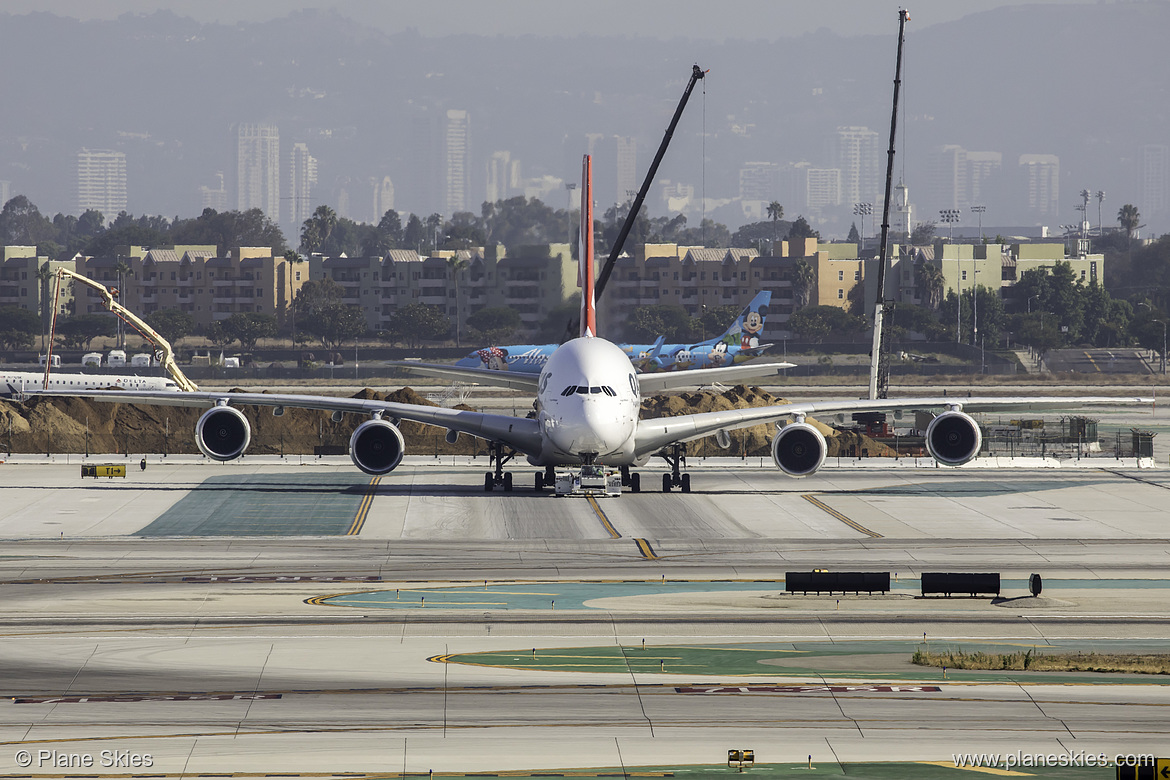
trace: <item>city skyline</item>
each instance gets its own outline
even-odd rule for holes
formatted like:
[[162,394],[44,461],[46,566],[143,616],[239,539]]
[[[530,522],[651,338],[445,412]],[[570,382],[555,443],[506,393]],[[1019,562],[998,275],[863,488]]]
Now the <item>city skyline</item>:
[[[126,17],[99,27],[64,27],[49,16],[11,17],[0,32],[44,47],[74,31],[83,35],[67,56],[108,58],[100,66],[114,71],[132,39],[158,47],[159,78],[176,79],[166,63],[198,60],[201,72],[195,81],[176,83],[161,111],[136,110],[137,95],[158,93],[145,72],[116,85],[105,103],[122,109],[109,117],[91,105],[74,121],[55,121],[55,102],[29,121],[0,120],[0,177],[48,213],[74,210],[76,148],[117,150],[127,160],[127,210],[133,214],[193,215],[218,204],[258,206],[294,239],[304,199],[359,221],[377,221],[389,202],[403,214],[479,212],[483,200],[524,194],[563,209],[575,159],[590,148],[596,155],[598,210],[624,202],[641,181],[692,60],[714,66],[684,116],[645,205],[650,216],[685,216],[692,227],[705,217],[732,227],[761,219],[761,204],[779,200],[788,219],[804,216],[826,235],[845,236],[859,201],[880,209],[894,35],[804,36],[778,51],[785,79],[765,79],[752,49],[643,41],[632,53],[619,37],[590,39],[585,47],[602,65],[585,73],[557,56],[570,39],[512,40],[502,49],[489,37],[462,39],[438,62],[417,55],[435,44],[412,36],[357,38],[360,27],[338,14],[318,18],[307,12],[283,17],[245,53],[231,42],[240,32],[167,15]],[[1159,78],[1145,60],[1125,61],[1128,52],[1112,49],[1104,64],[1081,78],[1051,71],[1019,93],[997,68],[1021,70],[1028,49],[1045,45],[1034,33],[1057,24],[1121,18],[1127,35],[1143,17],[1165,15],[1164,4],[1136,3],[1108,8],[1053,3],[1052,19],[1013,4],[1007,19],[976,13],[945,24],[931,19],[908,35],[907,99],[898,146],[896,179],[905,181],[915,216],[929,220],[941,209],[986,205],[986,223],[1062,225],[1080,221],[1077,193],[1107,191],[1111,215],[1125,202],[1137,205],[1149,232],[1170,228],[1164,148],[1170,141],[1163,124],[1089,122],[1084,131],[1048,121],[1064,91],[1093,92],[1093,79],[1115,85],[1109,67],[1128,73],[1127,94],[1147,94]],[[939,51],[979,46],[993,29],[1004,50],[973,72],[940,67]],[[29,74],[46,94],[65,90],[61,104],[78,103],[63,81],[68,61]],[[269,146],[237,137],[230,153],[223,134],[250,124],[278,128]],[[297,143],[316,164],[316,182],[305,169],[296,186],[289,156]],[[742,177],[751,166],[764,166],[770,197]],[[362,68],[396,75],[376,82],[377,99],[371,101]],[[488,51],[494,51],[490,78],[467,77]],[[1128,100],[1129,111],[1159,116],[1158,103]],[[198,46],[214,46],[233,79],[216,78],[218,59]],[[207,114],[204,122],[164,121],[193,112]],[[201,94],[197,85],[217,83],[222,95]],[[1059,160],[1042,174],[1032,160]],[[940,91],[943,76],[963,82]],[[983,108],[1009,98],[1002,109]],[[1106,47],[1108,29],[1096,35]]]

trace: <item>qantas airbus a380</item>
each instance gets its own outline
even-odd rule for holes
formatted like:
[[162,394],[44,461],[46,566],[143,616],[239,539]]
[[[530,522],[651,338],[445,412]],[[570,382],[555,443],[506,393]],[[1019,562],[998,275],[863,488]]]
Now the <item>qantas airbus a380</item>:
[[754,364],[679,372],[636,374],[627,353],[597,334],[593,292],[593,230],[590,156],[584,157],[581,193],[580,283],[582,290],[581,335],[556,348],[539,375],[494,371],[476,371],[474,381],[536,391],[536,418],[527,418],[373,400],[304,395],[219,392],[51,391],[42,394],[176,406],[210,407],[197,421],[195,434],[199,449],[209,458],[227,462],[245,453],[250,441],[250,426],[237,405],[271,406],[277,415],[287,406],[369,416],[352,434],[348,449],[354,465],[371,476],[389,474],[401,463],[406,445],[396,423],[405,420],[446,428],[451,442],[462,432],[488,441],[496,469],[485,474],[484,489],[513,489],[512,474],[502,469],[514,455],[523,455],[534,468],[536,490],[553,484],[558,467],[616,466],[633,492],[640,489],[639,475],[630,469],[643,466],[655,455],[664,458],[672,470],[663,476],[663,491],[678,487],[689,493],[690,475],[681,472],[686,442],[713,435],[726,447],[731,430],[774,421],[779,426],[772,445],[773,460],[781,471],[796,478],[814,473],[823,463],[828,449],[823,435],[804,419],[811,414],[834,415],[863,411],[939,410],[926,433],[926,447],[941,465],[962,465],[981,451],[980,428],[967,412],[1147,404],[1142,398],[972,398],[946,397],[814,402],[646,419],[638,419],[643,392],[775,375],[792,363]]

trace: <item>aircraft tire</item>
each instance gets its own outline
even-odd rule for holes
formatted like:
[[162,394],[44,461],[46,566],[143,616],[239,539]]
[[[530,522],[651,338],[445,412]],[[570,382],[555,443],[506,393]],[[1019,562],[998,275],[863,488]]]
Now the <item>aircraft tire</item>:
[[631,492],[636,493],[640,492],[640,474],[634,471],[630,476],[629,485]]
[[492,472],[486,472],[484,480],[484,488],[485,492],[492,492],[494,487],[494,480]]
[[672,479],[670,474],[664,474],[662,481],[662,492],[667,493],[671,492],[672,483]]
[[681,491],[684,493],[691,493],[691,486],[690,477],[689,473],[685,473],[681,475]]
[[544,475],[540,472],[536,472],[535,477],[535,482],[534,486],[535,492],[543,492],[544,488]]
[[513,488],[513,477],[511,472],[506,472],[504,475],[504,492],[512,492]]

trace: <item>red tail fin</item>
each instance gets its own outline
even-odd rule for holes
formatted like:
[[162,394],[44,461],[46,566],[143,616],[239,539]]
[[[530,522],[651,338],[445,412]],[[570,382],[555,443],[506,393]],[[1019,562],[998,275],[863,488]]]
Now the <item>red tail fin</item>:
[[578,281],[582,295],[579,336],[584,337],[592,337],[597,335],[594,289],[595,280],[594,265],[593,206],[591,174],[591,156],[584,155],[581,191],[581,224],[579,244],[579,277]]

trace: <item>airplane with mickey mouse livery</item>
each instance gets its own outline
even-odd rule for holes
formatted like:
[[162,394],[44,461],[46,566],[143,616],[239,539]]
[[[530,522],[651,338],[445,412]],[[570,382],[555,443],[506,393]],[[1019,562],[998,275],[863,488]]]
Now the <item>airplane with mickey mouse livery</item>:
[[924,436],[928,451],[941,465],[956,466],[970,461],[981,451],[981,431],[971,412],[1149,404],[1149,399],[1094,397],[1070,398],[1015,398],[939,397],[811,402],[640,419],[641,400],[647,392],[733,379],[774,377],[793,364],[768,363],[674,372],[637,374],[627,354],[616,344],[598,336],[593,291],[594,277],[591,157],[583,157],[579,271],[582,294],[580,335],[556,348],[538,375],[486,370],[481,374],[503,386],[534,390],[536,414],[530,418],[384,401],[322,396],[241,392],[43,391],[40,395],[61,395],[108,401],[209,408],[198,419],[194,433],[198,447],[208,458],[227,462],[244,454],[251,440],[250,425],[238,406],[270,406],[278,416],[288,407],[330,411],[338,421],[347,413],[367,416],[350,437],[349,453],[354,466],[371,475],[386,475],[401,464],[406,447],[397,423],[408,420],[447,429],[448,442],[464,433],[487,441],[496,467],[484,475],[484,490],[514,490],[513,475],[503,468],[514,456],[524,456],[535,471],[534,486],[538,492],[556,483],[559,469],[576,469],[580,478],[596,475],[599,468],[616,469],[632,493],[641,490],[638,469],[657,456],[667,461],[671,471],[662,475],[662,491],[691,492],[691,476],[683,471],[687,443],[710,435],[726,448],[733,430],[769,422],[778,425],[771,447],[774,464],[787,475],[799,477],[815,473],[827,456],[827,440],[805,417],[813,415],[831,416],[866,411],[932,410],[938,412]]
[[[719,336],[696,343],[665,344],[665,338],[661,337],[653,344],[618,344],[640,372],[679,371],[737,365],[762,355],[771,344],[761,343],[761,333],[767,317],[771,291],[762,291],[756,295],[733,323]],[[475,350],[453,364],[453,369],[480,369],[534,374],[539,375],[549,357],[560,344],[527,344],[523,345],[494,345]],[[425,364],[436,371],[432,375],[463,379],[472,377],[444,366]],[[423,363],[394,363],[416,372]]]

